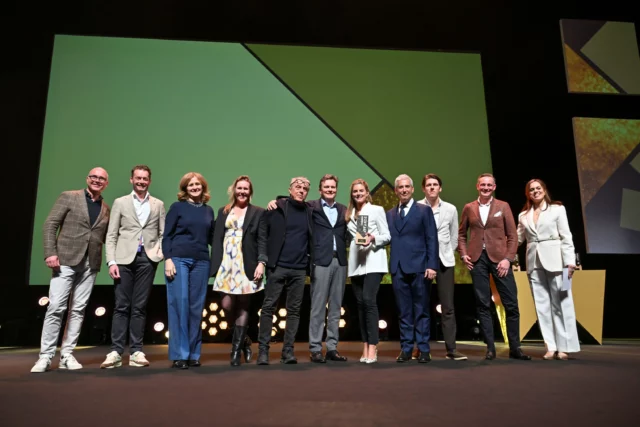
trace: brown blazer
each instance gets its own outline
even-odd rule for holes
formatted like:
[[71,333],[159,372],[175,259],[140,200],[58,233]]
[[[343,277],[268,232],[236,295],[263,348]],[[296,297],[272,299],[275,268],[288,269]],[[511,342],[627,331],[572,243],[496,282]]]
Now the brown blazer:
[[102,256],[102,250],[105,239],[109,218],[110,208],[103,199],[100,213],[93,226],[90,225],[89,214],[84,190],[64,191],[56,201],[43,226],[43,238],[45,259],[51,256],[58,256],[60,264],[66,266],[76,266],[81,262],[84,256],[88,253],[90,269],[100,271]]
[[[461,217],[461,222],[459,227],[458,250],[461,257],[466,255],[470,256],[472,262],[477,262],[482,252],[484,242],[488,257],[492,262],[497,263],[505,259],[513,261],[517,251],[517,230],[512,212],[508,204],[494,198],[491,204],[486,224],[483,226],[479,211],[479,204],[477,200],[465,205]],[[467,232],[470,228],[470,236],[467,244]]]

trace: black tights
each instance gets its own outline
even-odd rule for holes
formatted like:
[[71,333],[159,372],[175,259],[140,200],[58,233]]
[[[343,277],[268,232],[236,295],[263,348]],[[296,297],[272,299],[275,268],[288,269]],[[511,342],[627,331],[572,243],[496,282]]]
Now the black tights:
[[230,325],[247,326],[249,318],[249,311],[250,295],[245,295],[225,294],[221,301],[222,308],[224,309],[228,316],[228,321]]

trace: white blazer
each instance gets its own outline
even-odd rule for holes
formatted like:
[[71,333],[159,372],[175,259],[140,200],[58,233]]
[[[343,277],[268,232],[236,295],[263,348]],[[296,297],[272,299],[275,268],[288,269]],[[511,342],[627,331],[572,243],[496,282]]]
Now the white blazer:
[[536,225],[533,220],[533,209],[519,214],[517,231],[519,244],[527,240],[526,260],[527,272],[531,273],[534,269],[537,257],[545,270],[551,272],[561,272],[566,265],[575,265],[575,252],[571,234],[568,223],[565,207],[561,205],[548,205],[544,202]]
[[[451,267],[455,265],[454,251],[457,250],[458,242],[458,213],[456,208],[453,204],[440,200],[438,219],[437,224],[439,251],[439,259],[445,267]],[[429,206],[430,206],[426,198],[417,202]]]
[[374,205],[367,203],[361,208],[360,215],[368,215],[368,225],[369,233],[375,237],[375,242],[367,247],[355,244],[356,227],[355,208],[352,210],[350,220],[347,225],[348,230],[352,237],[350,245],[348,264],[348,277],[363,275],[370,273],[388,273],[388,261],[385,246],[390,243],[391,237],[388,226],[384,209],[380,206]]

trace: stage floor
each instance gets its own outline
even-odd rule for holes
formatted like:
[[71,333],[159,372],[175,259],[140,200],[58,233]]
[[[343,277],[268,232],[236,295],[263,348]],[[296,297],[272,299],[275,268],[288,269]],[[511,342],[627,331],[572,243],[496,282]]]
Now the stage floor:
[[281,345],[271,346],[271,366],[244,365],[233,369],[228,362],[229,344],[204,344],[202,366],[184,371],[169,369],[166,346],[146,346],[145,351],[152,365],[147,368],[124,367],[100,371],[99,366],[109,349],[105,347],[78,348],[74,354],[85,368],[78,371],[57,370],[59,358],[55,357],[52,372],[33,374],[29,372],[37,357],[38,349],[0,348],[0,424],[7,427],[40,425],[59,426],[213,426],[376,426],[427,425],[452,426],[464,424],[478,426],[636,426],[640,419],[640,341],[608,341],[602,346],[587,346],[571,361],[544,361],[542,345],[524,345],[524,350],[535,358],[529,362],[508,360],[506,348],[499,348],[496,361],[483,361],[484,347],[477,343],[458,343],[458,349],[470,357],[468,361],[456,362],[444,359],[444,344],[432,343],[433,362],[426,364],[394,362],[399,350],[398,342],[381,342],[378,364],[366,365],[358,363],[361,343],[340,343],[340,352],[350,358],[347,363],[310,364],[306,343],[296,344],[297,365],[280,365],[279,360]]

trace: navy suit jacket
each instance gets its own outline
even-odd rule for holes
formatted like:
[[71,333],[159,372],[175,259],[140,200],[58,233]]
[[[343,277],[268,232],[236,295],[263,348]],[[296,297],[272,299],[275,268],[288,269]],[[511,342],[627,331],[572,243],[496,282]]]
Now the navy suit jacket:
[[423,274],[428,269],[438,270],[439,263],[437,230],[433,213],[430,206],[419,204],[414,202],[403,220],[400,216],[398,205],[386,212],[391,238],[390,272],[395,275],[400,270],[407,274]]
[[335,237],[338,262],[342,266],[347,265],[346,250],[346,238],[347,228],[345,218],[346,206],[336,202],[337,214],[337,220],[335,226],[332,226],[322,206],[321,199],[306,202],[307,205],[313,209],[312,215],[314,227],[314,260],[316,265],[323,266],[329,266],[333,258],[333,238]]

